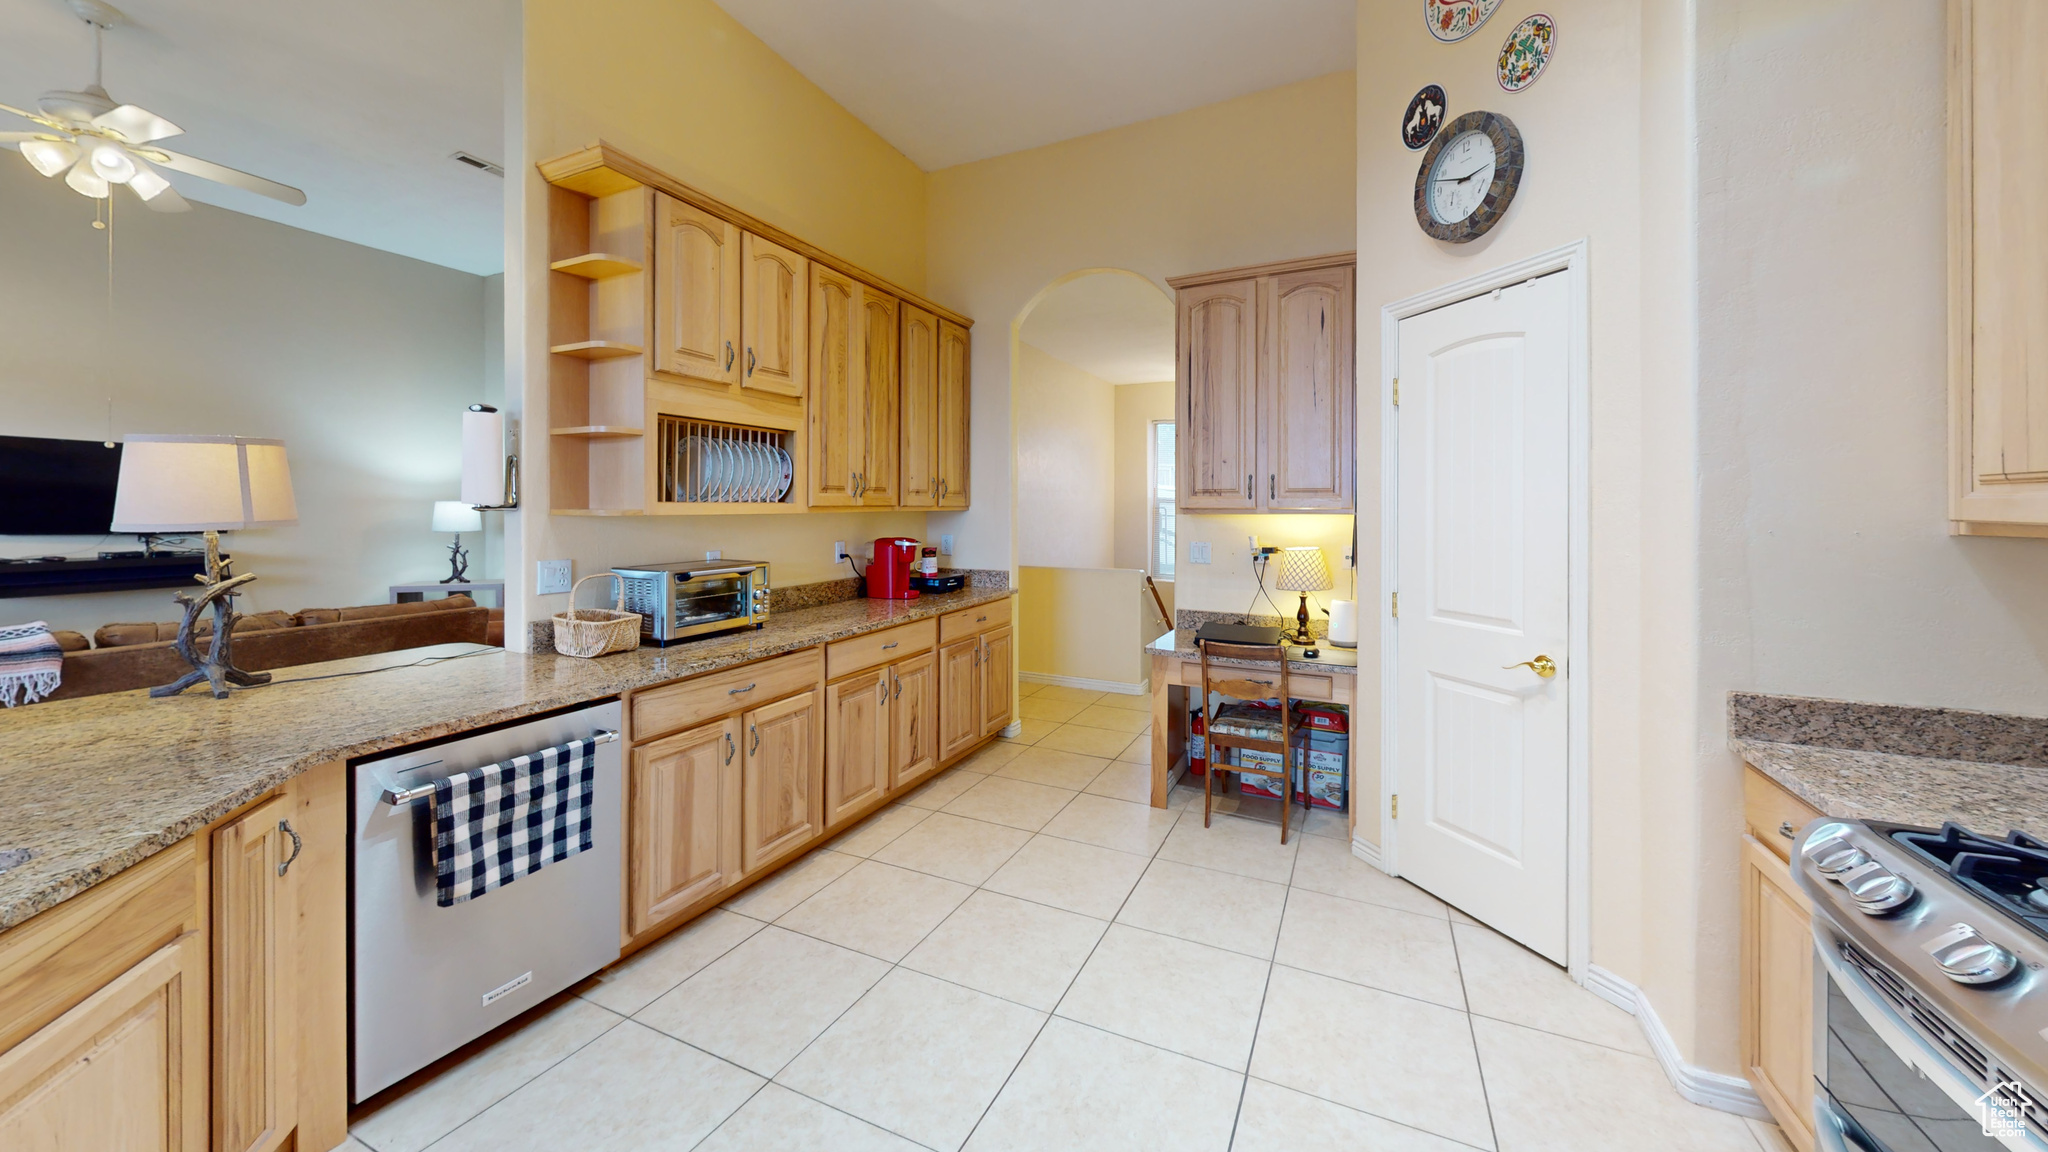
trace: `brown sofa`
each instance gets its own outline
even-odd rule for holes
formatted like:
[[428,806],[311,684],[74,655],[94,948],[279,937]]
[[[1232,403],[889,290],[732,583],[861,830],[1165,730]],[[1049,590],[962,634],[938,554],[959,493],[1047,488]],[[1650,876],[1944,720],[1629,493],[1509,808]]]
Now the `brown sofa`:
[[[501,610],[479,607],[465,594],[439,599],[409,603],[254,614],[236,622],[233,663],[245,670],[260,671],[447,643],[502,644]],[[83,647],[84,637],[76,633],[58,634],[65,649],[61,685],[48,699],[61,699],[145,688],[172,682],[191,668],[171,646],[178,626],[174,623],[108,623],[95,632],[96,647]],[[203,653],[210,643],[210,620],[207,640],[197,645]]]

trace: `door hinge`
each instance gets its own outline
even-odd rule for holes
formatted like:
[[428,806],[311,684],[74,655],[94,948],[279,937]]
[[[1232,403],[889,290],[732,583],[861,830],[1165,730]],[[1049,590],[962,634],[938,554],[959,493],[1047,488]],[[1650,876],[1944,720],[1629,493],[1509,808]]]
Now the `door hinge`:
[[1392,794],[1390,798],[1390,814],[1391,818],[1398,819],[1398,794]]
[[1393,592],[1391,596],[1390,614],[1394,619],[1398,619],[1398,592]]
[[1398,406],[1400,402],[1399,378],[1392,378],[1392,397],[1391,401],[1393,406]]

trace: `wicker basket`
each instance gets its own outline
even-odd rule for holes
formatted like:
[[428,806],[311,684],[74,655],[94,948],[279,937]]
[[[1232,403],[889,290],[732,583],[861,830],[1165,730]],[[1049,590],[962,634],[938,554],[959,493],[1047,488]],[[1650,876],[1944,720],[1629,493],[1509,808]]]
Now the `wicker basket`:
[[[555,648],[559,654],[583,658],[593,658],[637,648],[640,642],[642,616],[636,613],[623,611],[623,582],[610,572],[589,574],[572,585],[570,610],[552,615]],[[616,580],[617,596],[614,608],[578,609],[574,607],[575,592],[588,580],[608,577]]]

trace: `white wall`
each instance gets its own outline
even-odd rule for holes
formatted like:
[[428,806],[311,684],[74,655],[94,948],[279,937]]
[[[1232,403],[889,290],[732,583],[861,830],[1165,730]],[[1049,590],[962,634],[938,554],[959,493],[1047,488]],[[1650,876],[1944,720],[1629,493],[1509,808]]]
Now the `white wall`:
[[[108,305],[107,232],[93,230],[94,202],[37,175],[9,152],[0,162],[0,306],[10,336],[0,343],[0,433],[97,440],[108,434],[107,399],[114,400],[113,432],[220,433],[282,438],[287,444],[300,520],[298,527],[231,534],[226,541],[241,570],[259,575],[237,605],[244,612],[382,602],[389,584],[445,575],[445,538],[429,531],[431,503],[458,495],[460,413],[485,395],[485,279],[204,205],[178,216],[150,213],[123,192],[115,207],[113,304]],[[177,619],[172,589],[0,600],[0,621],[37,619],[88,633],[103,622]],[[0,537],[0,555],[95,554],[135,546],[131,537],[59,539]]]
[[1017,385],[1018,427],[1017,445],[1019,565],[1106,569],[1112,565],[1116,442],[1115,434],[1116,386],[1028,344],[1022,344]]

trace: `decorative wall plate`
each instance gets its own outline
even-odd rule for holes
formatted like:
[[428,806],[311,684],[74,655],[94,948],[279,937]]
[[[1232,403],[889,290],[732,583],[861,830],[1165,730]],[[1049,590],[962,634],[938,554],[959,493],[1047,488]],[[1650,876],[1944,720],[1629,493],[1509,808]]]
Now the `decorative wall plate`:
[[1401,131],[1404,145],[1411,150],[1418,150],[1428,145],[1442,125],[1447,105],[1447,99],[1442,86],[1431,84],[1420,89],[1411,100],[1403,117]]
[[1497,64],[1497,79],[1502,88],[1511,93],[1526,89],[1542,74],[1554,53],[1556,36],[1554,19],[1547,14],[1537,13],[1529,16],[1516,26],[1502,46]]
[[1425,20],[1431,34],[1438,40],[1446,43],[1459,41],[1478,30],[1500,5],[1501,0],[1424,0]]

